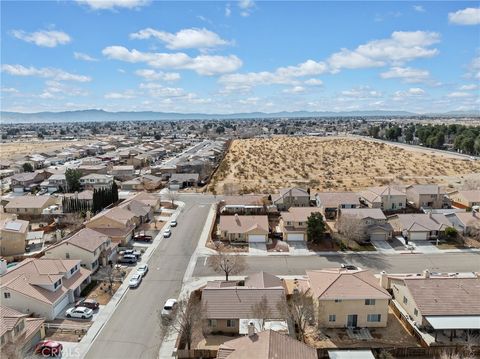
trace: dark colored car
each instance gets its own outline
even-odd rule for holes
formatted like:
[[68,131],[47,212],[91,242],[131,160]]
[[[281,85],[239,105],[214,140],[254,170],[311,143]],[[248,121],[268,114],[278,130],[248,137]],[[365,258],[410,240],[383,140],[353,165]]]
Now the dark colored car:
[[133,237],[134,241],[141,241],[148,242],[152,241],[152,236],[143,234],[138,234]]
[[96,300],[90,299],[79,300],[75,305],[75,307],[85,307],[90,309],[95,310],[99,308],[99,304]]
[[55,341],[49,340],[45,340],[36,344],[35,348],[35,352],[36,354],[40,354],[43,356],[60,356],[63,349],[63,345],[62,344]]

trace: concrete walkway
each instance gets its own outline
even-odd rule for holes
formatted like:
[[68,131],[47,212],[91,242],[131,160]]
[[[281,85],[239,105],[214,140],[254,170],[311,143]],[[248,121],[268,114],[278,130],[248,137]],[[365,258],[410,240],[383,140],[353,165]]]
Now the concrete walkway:
[[393,254],[397,252],[387,241],[383,240],[372,240],[371,242],[372,244],[378,252],[383,253]]

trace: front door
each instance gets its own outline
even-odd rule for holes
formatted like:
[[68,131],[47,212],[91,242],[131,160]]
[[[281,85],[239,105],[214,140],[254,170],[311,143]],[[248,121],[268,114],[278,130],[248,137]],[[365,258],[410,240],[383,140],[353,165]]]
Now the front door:
[[354,315],[348,315],[347,318],[347,327],[357,327],[357,316],[356,314]]

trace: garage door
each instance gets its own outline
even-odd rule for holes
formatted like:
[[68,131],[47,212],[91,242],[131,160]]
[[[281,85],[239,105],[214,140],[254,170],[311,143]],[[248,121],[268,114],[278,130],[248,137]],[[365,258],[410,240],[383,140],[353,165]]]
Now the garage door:
[[54,317],[57,317],[68,304],[69,303],[68,294],[66,293],[64,298],[54,307]]
[[410,240],[426,240],[427,238],[427,232],[411,232],[409,238],[410,236]]
[[384,233],[372,233],[370,237],[371,240],[386,240],[386,234]]
[[248,238],[249,242],[252,243],[264,243],[265,241],[265,235],[249,235]]
[[304,235],[300,233],[290,233],[292,234],[288,234],[287,239],[288,242],[293,242],[304,241]]

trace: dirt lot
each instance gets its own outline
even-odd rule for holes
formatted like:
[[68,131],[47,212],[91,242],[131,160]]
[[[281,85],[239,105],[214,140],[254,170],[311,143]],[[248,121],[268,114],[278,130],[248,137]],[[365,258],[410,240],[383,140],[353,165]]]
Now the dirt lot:
[[87,140],[77,141],[31,141],[25,140],[21,142],[0,143],[0,154],[3,160],[7,160],[12,158],[16,158],[31,154],[42,152],[48,152],[58,150],[74,145],[83,145],[92,142]]
[[473,161],[456,157],[452,154],[443,154],[426,149],[413,148],[409,149],[377,142],[355,138],[283,137],[277,137],[268,139],[257,139],[235,140],[216,173],[209,187],[210,191],[214,190],[218,193],[231,192],[245,193],[258,192],[267,193],[282,187],[295,186],[309,187],[314,190],[327,191],[344,191],[357,190],[370,186],[392,184],[438,183],[445,186],[458,186],[467,178],[478,175],[480,171],[480,161]]

